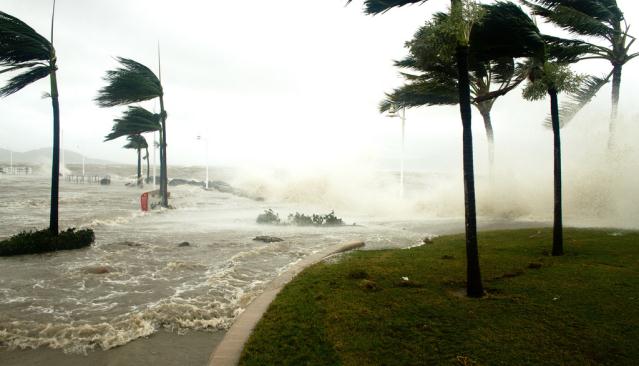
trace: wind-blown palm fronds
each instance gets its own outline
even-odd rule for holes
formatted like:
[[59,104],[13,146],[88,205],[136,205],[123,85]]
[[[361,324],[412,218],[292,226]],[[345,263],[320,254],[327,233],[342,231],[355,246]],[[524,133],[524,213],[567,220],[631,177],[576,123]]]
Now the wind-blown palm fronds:
[[[429,0],[364,0],[365,10],[366,14],[375,14],[384,13],[392,8],[396,7],[400,7],[405,5],[417,3],[423,3]],[[347,4],[351,2],[353,0],[347,0]]]
[[98,91],[98,96],[94,99],[100,107],[109,107],[145,101],[164,95],[160,81],[157,77],[150,69],[134,60],[118,57],[117,60],[121,65],[118,69],[108,71],[104,79],[108,84]]
[[53,234],[58,235],[59,168],[60,142],[60,122],[57,81],[56,72],[57,68],[56,64],[57,60],[53,44],[25,23],[13,16],[0,11],[0,74],[9,73],[18,73],[11,77],[5,85],[0,88],[0,97],[5,97],[17,92],[31,83],[49,76],[51,89],[48,95],[51,99],[53,115],[53,138],[50,219],[49,229]]
[[[588,104],[594,98],[601,88],[609,82],[611,75],[610,73],[608,76],[603,78],[592,76],[588,76],[582,79],[576,89],[567,93],[568,101],[563,103],[559,108],[560,128],[562,128],[576,116],[582,108]],[[547,127],[552,127],[552,119],[550,115],[545,122]]]
[[141,107],[135,106],[130,106],[123,114],[123,116],[114,120],[114,124],[111,132],[105,137],[105,141],[109,141],[123,136],[134,135],[149,132],[157,131],[161,129],[159,114],[155,114]]
[[[639,53],[631,53],[630,49],[636,39],[629,34],[630,27],[626,22],[623,13],[619,7],[616,0],[519,0],[531,9],[533,13],[581,38],[580,40],[572,40],[572,47],[566,47],[568,53],[561,56],[572,61],[592,59],[608,60],[612,66],[612,92],[611,99],[612,105],[610,117],[609,148],[613,146],[618,110],[622,70],[625,64],[639,55]],[[592,37],[606,42],[606,47],[591,42]],[[572,108],[578,106],[573,103]],[[554,45],[549,43],[550,48]]]

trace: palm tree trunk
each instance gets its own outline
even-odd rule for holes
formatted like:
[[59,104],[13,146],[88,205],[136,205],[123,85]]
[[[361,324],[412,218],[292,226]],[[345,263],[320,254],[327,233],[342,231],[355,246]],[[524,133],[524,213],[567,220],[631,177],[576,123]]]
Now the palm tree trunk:
[[146,156],[147,168],[146,176],[147,184],[150,178],[150,169],[149,154],[148,145],[145,149]]
[[52,56],[50,79],[52,107],[53,111],[53,141],[52,164],[51,187],[50,220],[49,230],[55,235],[59,233],[58,222],[59,185],[60,151],[60,116],[58,95],[57,80],[55,61],[55,52]]
[[141,178],[142,180],[141,173],[141,148],[137,148],[137,185],[140,186],[141,186]]
[[553,243],[552,256],[559,256],[563,255],[563,234],[562,211],[562,189],[561,156],[560,132],[559,111],[557,92],[553,87],[547,91],[551,98],[551,109],[552,127],[554,139],[554,213],[553,236]]
[[612,91],[612,105],[609,128],[608,150],[611,150],[613,148],[615,139],[616,127],[618,115],[618,107],[620,95],[620,89],[622,70],[622,64],[615,64],[613,68]]
[[460,111],[463,129],[463,159],[465,206],[466,242],[467,268],[467,296],[472,297],[483,297],[483,291],[479,263],[477,237],[474,179],[471,119],[470,85],[468,74],[468,60],[469,50],[468,46],[458,45],[456,52],[456,57],[459,79],[458,92],[459,90]]
[[485,103],[480,103],[477,107],[483,119],[484,124],[486,133],[487,139],[489,166],[490,178],[492,183],[494,177],[494,133],[492,125],[491,117],[490,113],[491,111],[491,107],[487,105],[481,105]]
[[160,185],[162,200],[162,207],[168,208],[168,185],[167,162],[167,155],[166,148],[167,144],[166,139],[166,113],[164,107],[163,96],[160,96],[161,121],[162,135],[160,150],[161,150],[161,187]]

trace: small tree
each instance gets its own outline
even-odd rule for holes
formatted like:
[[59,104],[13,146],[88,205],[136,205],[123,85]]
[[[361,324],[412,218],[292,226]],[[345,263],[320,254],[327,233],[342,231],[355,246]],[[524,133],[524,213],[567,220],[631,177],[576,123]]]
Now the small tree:
[[146,140],[142,135],[137,134],[135,135],[130,135],[126,138],[129,142],[125,145],[123,147],[127,149],[135,149],[137,152],[137,182],[138,186],[142,186],[141,165],[141,149],[147,149],[147,159],[148,157],[148,145]]

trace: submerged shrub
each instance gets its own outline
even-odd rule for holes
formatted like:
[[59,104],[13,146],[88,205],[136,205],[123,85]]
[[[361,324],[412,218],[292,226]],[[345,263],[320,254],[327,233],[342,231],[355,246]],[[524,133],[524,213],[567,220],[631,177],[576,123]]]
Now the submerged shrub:
[[6,256],[42,253],[63,250],[77,249],[89,246],[95,239],[95,235],[92,229],[75,230],[75,228],[71,228],[56,235],[52,234],[48,229],[28,232],[25,231],[20,233],[0,242],[0,256]]
[[267,209],[269,210],[265,210],[263,214],[258,215],[257,219],[257,223],[262,224],[279,224],[281,221],[278,214],[274,213],[275,212],[271,209]]
[[[299,226],[339,226],[344,225],[343,219],[336,217],[333,210],[329,214],[323,215],[316,214],[308,215],[297,212],[294,214],[288,214],[287,223],[282,223]],[[263,214],[258,215],[257,219],[257,223],[264,224],[282,224],[278,214],[271,209],[267,209]]]

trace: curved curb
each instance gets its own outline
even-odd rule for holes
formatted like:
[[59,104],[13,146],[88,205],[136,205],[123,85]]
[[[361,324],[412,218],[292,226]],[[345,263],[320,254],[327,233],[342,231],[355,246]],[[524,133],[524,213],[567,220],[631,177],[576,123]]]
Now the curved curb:
[[212,353],[209,359],[208,366],[236,366],[239,362],[241,353],[245,344],[257,323],[281,289],[305,268],[326,258],[332,255],[356,249],[365,246],[364,242],[359,241],[336,245],[326,250],[311,255],[303,259],[288,270],[269,283],[263,293],[253,300],[236,320]]

